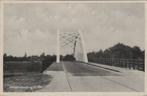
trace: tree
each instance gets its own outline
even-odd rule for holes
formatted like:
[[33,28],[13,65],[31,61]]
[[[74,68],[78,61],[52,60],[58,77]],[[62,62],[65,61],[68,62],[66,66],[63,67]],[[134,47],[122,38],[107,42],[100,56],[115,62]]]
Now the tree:
[[3,56],[5,57],[3,58],[7,57],[7,55],[5,52]]
[[101,48],[96,54],[96,55],[98,58],[102,58],[103,56],[103,52]]
[[106,48],[103,52],[101,49],[97,52],[90,52],[88,53],[88,57],[89,61],[96,61],[100,58],[116,58],[131,59],[140,59],[138,58],[144,59],[144,51],[140,51],[142,50],[137,46],[132,47],[125,45],[121,43],[119,43],[115,45],[107,49]]
[[40,57],[43,61],[45,58],[45,53],[43,53],[45,52],[41,53]]
[[67,55],[63,57],[63,60],[68,61],[75,61],[75,59],[73,55]]
[[142,57],[143,54],[141,50],[138,46],[134,46],[132,49],[133,55],[133,59],[140,59],[138,58],[142,59],[140,58],[144,59]]
[[45,57],[45,53],[44,52],[39,56],[41,57]]
[[143,50],[142,53],[141,58],[144,59],[145,57],[145,50]]
[[25,52],[24,58],[27,58],[27,53]]
[[[27,60],[27,53],[25,52],[24,56],[22,58],[21,57],[20,58],[19,57],[15,57],[15,59],[18,59],[18,62],[20,59],[21,61]],[[19,58],[19,59],[18,58]]]

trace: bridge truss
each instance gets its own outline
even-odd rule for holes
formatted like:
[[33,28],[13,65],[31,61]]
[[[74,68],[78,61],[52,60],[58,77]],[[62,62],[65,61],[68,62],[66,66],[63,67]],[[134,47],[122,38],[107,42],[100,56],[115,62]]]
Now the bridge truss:
[[86,51],[85,46],[83,35],[81,31],[75,32],[60,32],[58,29],[57,34],[57,52],[56,57],[57,55],[56,62],[59,63],[60,61],[61,50],[62,51],[68,51],[66,50],[67,48],[70,49],[71,52],[74,57],[74,59],[75,57],[77,61],[88,62],[87,55]]

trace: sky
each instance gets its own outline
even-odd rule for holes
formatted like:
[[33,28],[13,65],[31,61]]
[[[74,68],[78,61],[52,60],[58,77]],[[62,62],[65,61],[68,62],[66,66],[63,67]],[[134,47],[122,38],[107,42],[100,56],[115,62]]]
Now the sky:
[[139,46],[143,51],[145,46],[145,22],[144,3],[15,3],[8,3],[4,5],[4,51],[5,53],[17,56],[24,56],[25,52],[29,55],[40,55],[43,51],[47,54],[56,54],[57,31],[64,32],[78,32],[79,30],[82,32],[85,44],[86,51],[89,52],[93,51],[97,51],[101,49],[105,49],[111,47],[115,44],[120,43],[118,42],[131,46]]

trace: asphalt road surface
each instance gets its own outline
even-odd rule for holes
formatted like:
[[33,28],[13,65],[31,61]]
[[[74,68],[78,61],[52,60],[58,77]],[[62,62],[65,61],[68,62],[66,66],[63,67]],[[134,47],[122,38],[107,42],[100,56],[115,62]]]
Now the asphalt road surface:
[[67,73],[70,73],[75,76],[117,76],[119,75],[112,72],[106,70],[99,67],[89,65],[85,63],[79,62],[61,62],[62,66],[63,64],[64,71],[65,69]]
[[122,77],[121,72],[117,72],[113,70],[108,70],[104,68],[93,66],[92,66],[89,64],[84,63],[80,62],[62,62],[58,63],[54,63],[44,72],[47,74],[52,76],[53,78],[53,79],[49,85],[48,85],[44,88],[38,91],[51,92],[68,92],[66,91],[73,92],[136,92],[140,91],[139,92],[144,90],[144,83],[141,83],[145,81],[144,80],[138,76],[123,76]]
[[45,71],[65,71],[65,72],[70,74],[74,76],[119,76],[117,73],[117,72],[106,70],[106,69],[94,66],[92,66],[88,64],[80,62],[63,62],[59,63],[54,63]]

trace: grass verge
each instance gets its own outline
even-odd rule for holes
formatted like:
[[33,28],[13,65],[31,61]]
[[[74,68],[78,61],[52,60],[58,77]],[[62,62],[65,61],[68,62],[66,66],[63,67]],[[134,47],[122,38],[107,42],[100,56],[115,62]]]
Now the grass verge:
[[34,91],[42,88],[49,84],[52,79],[53,78],[49,75],[40,73],[23,73],[19,74],[15,73],[17,74],[10,74],[4,75],[4,91],[7,92],[32,92]]

